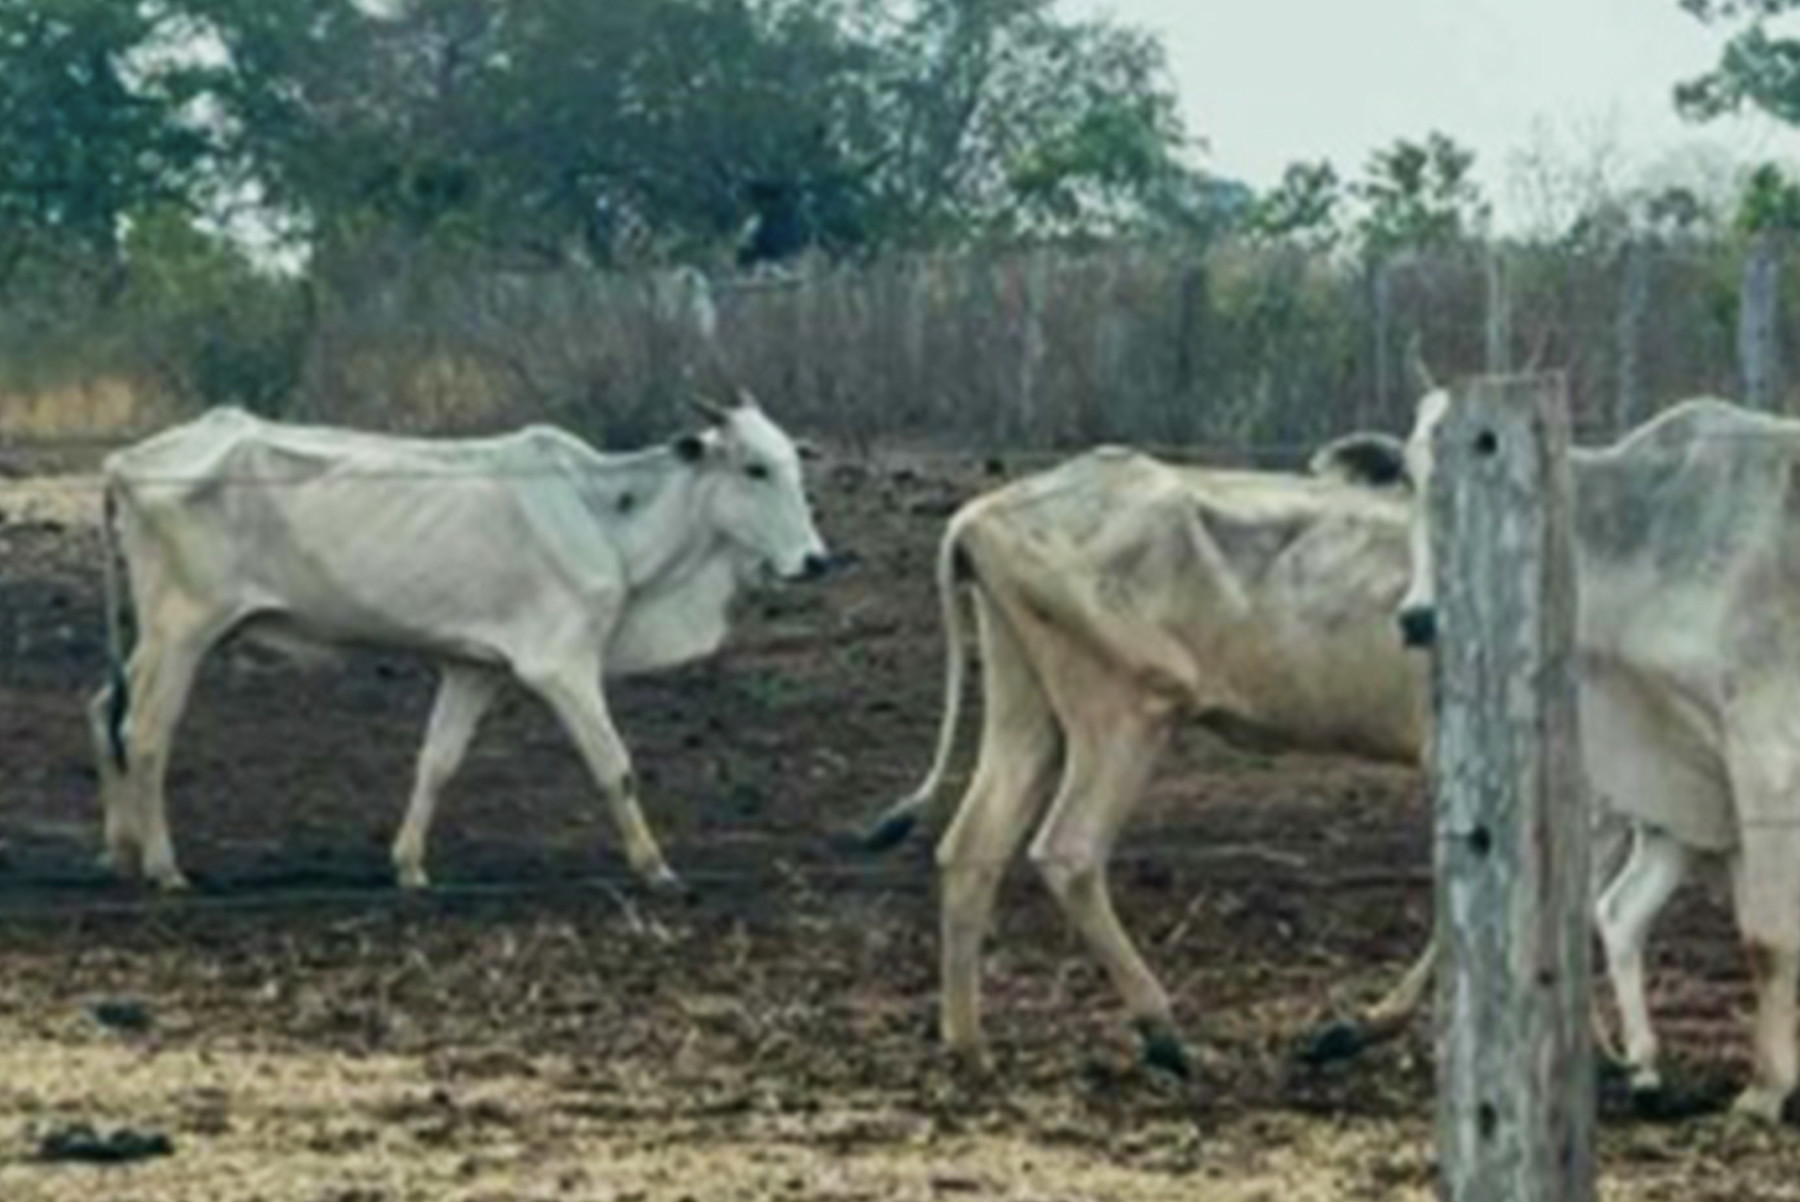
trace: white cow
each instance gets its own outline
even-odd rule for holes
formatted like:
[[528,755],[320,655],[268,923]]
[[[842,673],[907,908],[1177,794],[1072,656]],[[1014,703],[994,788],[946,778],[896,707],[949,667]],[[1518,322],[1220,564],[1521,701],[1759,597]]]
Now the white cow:
[[[107,591],[115,674],[89,707],[101,766],[107,860],[121,873],[141,872],[165,889],[183,886],[165,818],[164,779],[172,738],[203,657],[229,635],[293,652],[334,644],[409,649],[438,661],[442,675],[393,859],[402,885],[424,886],[424,849],[438,796],[503,681],[514,679],[545,701],[569,733],[609,806],[633,869],[657,887],[678,885],[641,813],[629,756],[607,710],[601,678],[654,670],[711,653],[727,634],[727,606],[740,585],[758,575],[797,578],[821,574],[828,561],[810,512],[795,444],[746,394],[731,408],[707,407],[711,428],[652,450],[605,456],[564,431],[542,425],[483,440],[416,439],[269,422],[237,409],[218,409],[109,457],[104,466]],[[115,557],[123,557],[140,635],[127,663],[123,662]]]
[[[1584,765],[1595,802],[1632,820],[1635,835],[1628,863],[1599,899],[1598,919],[1623,1023],[1626,1055],[1637,1087],[1656,1086],[1656,1041],[1643,996],[1643,949],[1651,924],[1698,856],[1722,856],[1732,872],[1736,915],[1757,994],[1753,1080],[1735,1102],[1738,1112],[1775,1119],[1796,1083],[1795,992],[1800,976],[1800,423],[1701,398],[1672,408],[1608,447],[1571,451],[1579,606],[1577,644]],[[1398,618],[1409,642],[1429,644],[1436,632],[1427,506],[1419,504],[1413,522],[1413,577]],[[1405,451],[1408,472],[1422,498],[1430,485],[1434,431],[1448,413],[1449,396],[1440,389],[1425,396]]]
[[[985,703],[978,766],[936,854],[942,875],[942,1037],[954,1052],[980,1060],[979,959],[1001,876],[1031,829],[1030,859],[1121,995],[1151,1063],[1181,1073],[1186,1064],[1165,993],[1114,914],[1106,879],[1108,856],[1178,718],[1195,717],[1226,732],[1254,730],[1285,745],[1417,763],[1424,731],[1423,657],[1404,652],[1391,617],[1407,584],[1408,503],[1392,485],[1394,458],[1349,445],[1319,461],[1333,478],[1175,467],[1121,449],[1100,449],[971,501],[952,518],[941,542],[936,577],[948,645],[945,706],[935,761],[920,789],[888,810],[867,837],[875,849],[897,843],[932,803],[947,769],[958,720],[966,650],[959,596],[966,587],[978,622]],[[1411,1011],[1430,976],[1430,952],[1369,1018],[1377,1034],[1391,1029]]]

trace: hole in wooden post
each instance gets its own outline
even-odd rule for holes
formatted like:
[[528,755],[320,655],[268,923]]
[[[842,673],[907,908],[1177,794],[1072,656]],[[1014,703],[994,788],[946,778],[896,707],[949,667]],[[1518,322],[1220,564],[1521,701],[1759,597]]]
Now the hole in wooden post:
[[1485,858],[1492,849],[1492,838],[1488,829],[1484,826],[1478,826],[1469,834],[1469,844],[1476,857]]
[[1498,438],[1492,430],[1482,430],[1475,437],[1473,444],[1476,454],[1484,457],[1493,455],[1498,450]]
[[1478,1135],[1484,1140],[1490,1139],[1494,1136],[1498,1123],[1498,1113],[1492,1104],[1484,1103],[1477,1107],[1476,1116],[1476,1123]]

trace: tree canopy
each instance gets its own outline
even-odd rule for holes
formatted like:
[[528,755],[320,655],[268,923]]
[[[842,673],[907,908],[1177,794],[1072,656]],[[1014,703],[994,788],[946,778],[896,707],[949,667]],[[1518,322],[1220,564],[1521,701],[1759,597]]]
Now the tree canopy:
[[1800,7],[1800,0],[1679,0],[1683,8],[1701,21],[1733,30],[1712,70],[1676,86],[1674,99],[1682,113],[1697,119],[1709,119],[1751,106],[1787,123],[1800,123],[1800,39],[1775,32],[1773,24]]
[[251,203],[318,253],[381,233],[529,263],[709,256],[775,260],[811,246],[836,254],[993,236],[1206,229],[1223,196],[1193,169],[1160,46],[1151,35],[1104,20],[1068,20],[1050,0],[396,0],[378,6],[356,0],[0,0],[0,251],[11,260],[52,242],[111,260],[125,252],[120,231],[133,215],[177,204],[197,213]]

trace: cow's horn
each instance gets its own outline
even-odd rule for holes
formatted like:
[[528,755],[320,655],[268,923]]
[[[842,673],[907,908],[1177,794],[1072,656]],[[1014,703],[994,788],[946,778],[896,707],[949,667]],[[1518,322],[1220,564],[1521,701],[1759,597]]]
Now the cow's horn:
[[753,394],[746,388],[738,385],[735,392],[735,404],[740,407],[747,408],[758,408],[758,403]]
[[1406,356],[1407,367],[1423,394],[1437,391],[1439,386],[1429,369],[1422,354],[1421,336],[1415,330],[1407,341]]
[[729,419],[729,409],[701,396],[696,395],[689,398],[689,404],[711,425],[722,425],[727,423]]

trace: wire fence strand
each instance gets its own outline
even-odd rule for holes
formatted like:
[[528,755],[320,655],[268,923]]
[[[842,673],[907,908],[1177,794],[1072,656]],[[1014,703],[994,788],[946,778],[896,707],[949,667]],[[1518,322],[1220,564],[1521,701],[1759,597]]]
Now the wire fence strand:
[[[114,879],[91,875],[7,876],[0,892],[0,918],[135,916],[190,912],[283,912],[342,905],[429,906],[466,901],[509,901],[591,894],[617,901],[632,899],[654,907],[681,905],[649,895],[635,878],[623,873],[589,873],[564,877],[436,884],[420,892],[388,884],[255,888],[252,884],[217,893],[203,889],[94,898],[80,896],[95,891],[127,888]],[[906,863],[892,857],[880,863],[825,862],[802,864],[783,859],[763,870],[700,866],[679,873],[703,904],[707,887],[766,886],[771,894],[825,886],[837,892],[921,890],[930,887],[939,873],[930,863]],[[1109,857],[1107,867],[1184,867],[1248,861],[1292,875],[1294,887],[1325,891],[1429,885],[1429,870],[1387,870],[1330,874],[1316,873],[1307,857],[1260,845],[1238,843],[1176,849],[1128,850]],[[992,863],[1003,867],[1025,859],[1023,854]]]
[[[1305,463],[1329,441],[1295,441],[1248,443],[1116,444],[1100,443],[1081,448],[978,452],[938,447],[879,452],[866,456],[844,455],[822,469],[848,465],[902,473],[912,463],[940,464],[953,463],[977,470],[997,465],[1007,473],[1024,465],[1055,465],[1081,457],[1097,447],[1115,445],[1168,462],[1228,470],[1243,465],[1280,464],[1302,474]],[[281,476],[226,472],[184,473],[131,472],[125,477],[135,487],[207,487],[313,488],[401,482],[460,483],[472,481],[548,479],[595,479],[643,471],[643,463],[629,464],[632,453],[623,454],[620,463],[580,467],[560,466],[497,468],[450,465],[410,468],[331,468],[310,474]],[[0,477],[0,498],[11,492],[45,491],[98,492],[105,486],[105,474],[97,469],[83,472],[56,472]],[[1682,445],[1635,449],[1633,460],[1680,460],[1688,457],[1693,443],[1767,445],[1769,431],[1710,431],[1691,436]],[[1594,440],[1574,449],[1603,450],[1611,444]]]

